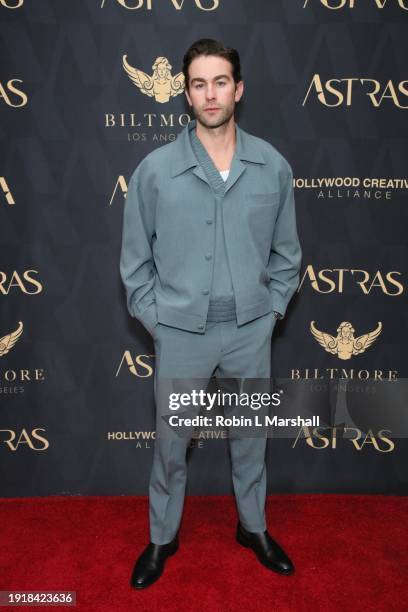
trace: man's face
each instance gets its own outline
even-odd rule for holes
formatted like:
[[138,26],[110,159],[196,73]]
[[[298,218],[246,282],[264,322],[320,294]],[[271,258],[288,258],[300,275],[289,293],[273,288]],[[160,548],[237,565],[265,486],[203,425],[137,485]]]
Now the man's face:
[[235,105],[240,99],[243,93],[243,82],[235,83],[232,72],[232,64],[227,60],[217,56],[199,56],[192,61],[188,69],[189,73],[190,90],[185,92],[188,101],[192,108],[197,121],[207,128],[216,128],[229,121],[234,113]]

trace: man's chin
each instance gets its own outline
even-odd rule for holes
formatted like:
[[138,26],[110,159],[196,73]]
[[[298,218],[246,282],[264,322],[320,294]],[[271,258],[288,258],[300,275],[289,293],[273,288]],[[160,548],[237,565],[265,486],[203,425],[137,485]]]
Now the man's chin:
[[209,129],[214,129],[220,127],[225,124],[229,121],[230,117],[224,117],[226,116],[219,117],[215,117],[211,118],[207,117],[202,114],[198,114],[200,115],[196,115],[196,120],[200,123],[205,127]]

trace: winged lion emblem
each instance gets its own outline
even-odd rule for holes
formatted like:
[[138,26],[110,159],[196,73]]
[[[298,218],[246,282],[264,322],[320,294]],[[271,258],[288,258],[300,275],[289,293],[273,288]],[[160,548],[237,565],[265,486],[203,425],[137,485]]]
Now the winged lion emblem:
[[20,320],[18,328],[14,331],[0,338],[0,357],[8,353],[15,344],[21,335],[23,330],[23,324]]
[[142,93],[150,97],[154,97],[157,102],[164,103],[168,102],[170,98],[176,96],[184,91],[185,79],[182,71],[172,77],[171,71],[172,67],[167,58],[162,56],[157,57],[152,67],[153,73],[151,77],[141,70],[130,65],[127,60],[127,55],[123,55],[123,67],[132,82],[140,89]]
[[372,331],[355,338],[354,335],[355,330],[350,322],[345,321],[341,323],[337,329],[337,336],[318,330],[315,326],[315,322],[312,321],[310,327],[311,332],[317,341],[326,351],[336,355],[341,359],[345,360],[349,359],[354,355],[362,354],[366,349],[372,345],[382,331],[382,323],[378,322],[377,328]]

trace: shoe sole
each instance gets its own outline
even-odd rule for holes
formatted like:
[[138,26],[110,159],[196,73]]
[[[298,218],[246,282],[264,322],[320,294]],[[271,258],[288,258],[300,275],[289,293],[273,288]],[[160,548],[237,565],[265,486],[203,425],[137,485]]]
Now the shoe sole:
[[256,556],[259,562],[265,567],[270,570],[282,575],[290,575],[294,573],[294,569],[286,570],[280,570],[276,568],[274,568],[265,563],[252,548],[250,545],[239,532],[237,532],[236,537],[237,542],[244,547],[247,548],[251,549],[252,551]]

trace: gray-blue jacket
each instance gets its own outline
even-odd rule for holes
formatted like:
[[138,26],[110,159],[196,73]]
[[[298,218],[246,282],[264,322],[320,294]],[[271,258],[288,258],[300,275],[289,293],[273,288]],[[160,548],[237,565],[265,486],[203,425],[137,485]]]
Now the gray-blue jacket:
[[[215,231],[215,200],[207,179],[194,154],[186,125],[176,140],[152,151],[139,164],[130,179],[124,210],[120,272],[126,291],[128,312],[140,321],[153,336],[157,322],[198,333],[205,332],[211,282],[214,263]],[[288,304],[298,286],[301,252],[296,226],[292,170],[285,158],[268,142],[246,132],[236,124],[236,147],[225,189],[223,204],[223,222],[236,306],[237,325],[241,325],[274,310],[284,315]]]

